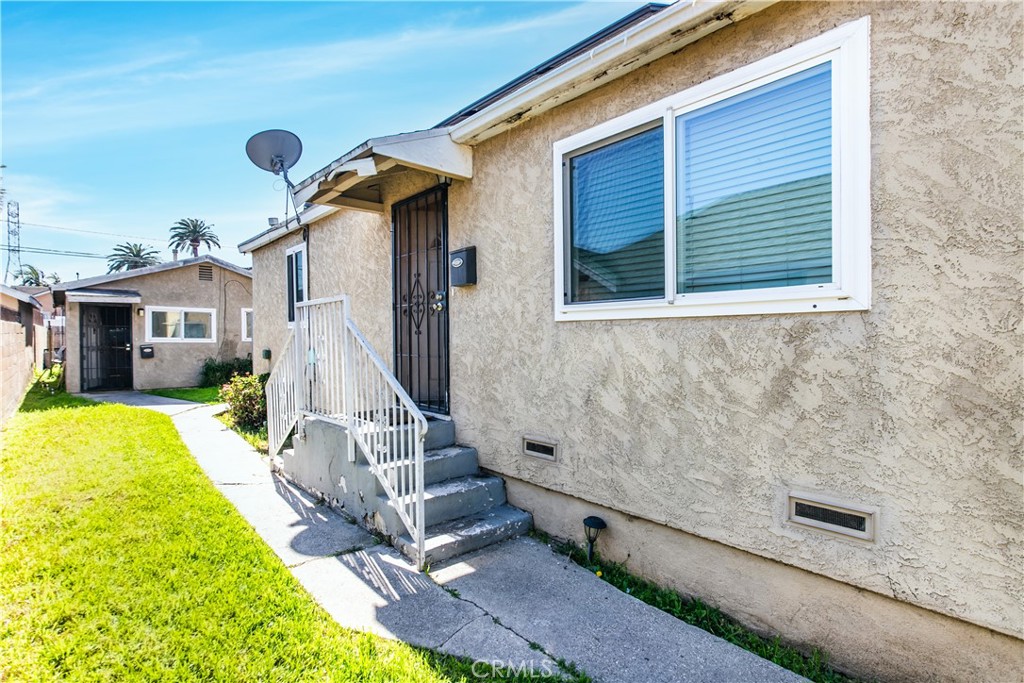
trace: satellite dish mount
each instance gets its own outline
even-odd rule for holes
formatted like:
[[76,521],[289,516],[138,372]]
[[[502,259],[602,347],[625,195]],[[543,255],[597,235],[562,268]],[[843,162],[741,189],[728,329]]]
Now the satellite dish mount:
[[[253,164],[266,171],[282,176],[289,190],[298,223],[301,225],[300,213],[293,194],[294,186],[288,177],[288,171],[301,158],[302,148],[301,140],[294,134],[288,131],[277,129],[271,129],[253,135],[246,143],[246,154]],[[286,215],[285,222],[287,222],[287,201],[286,204]]]

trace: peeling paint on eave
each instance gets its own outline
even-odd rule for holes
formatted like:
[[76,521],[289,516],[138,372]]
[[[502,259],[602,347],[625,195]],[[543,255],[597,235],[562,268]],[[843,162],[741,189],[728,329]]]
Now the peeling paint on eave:
[[[633,32],[628,32],[535,81],[528,86],[451,128],[451,138],[458,143],[475,145],[560,105],[572,100],[617,78],[670,54],[718,30],[748,17],[773,4],[778,0],[740,1],[729,3],[716,3],[723,7],[714,14],[672,18],[682,24],[675,29],[655,34],[645,40],[636,35],[667,18],[657,15]],[[616,51],[616,45],[625,46],[632,40],[638,44],[632,51]]]

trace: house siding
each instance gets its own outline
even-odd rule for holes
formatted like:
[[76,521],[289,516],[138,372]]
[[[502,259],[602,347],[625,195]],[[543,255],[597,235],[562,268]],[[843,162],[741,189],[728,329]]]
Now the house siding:
[[[451,188],[451,246],[477,245],[481,284],[451,293],[453,408],[462,438],[479,448],[484,467],[592,501],[613,501],[623,511],[1021,637],[1021,342],[1021,179],[1020,148],[1021,6],[1006,4],[837,4],[783,3],[476,147],[473,181]],[[554,141],[866,15],[872,15],[872,88],[873,310],[863,313],[557,323],[553,319],[551,147]],[[873,545],[838,539],[784,524],[786,492],[792,488],[816,491],[880,509],[878,539]],[[518,443],[522,433],[545,434],[560,440],[561,461],[553,467],[521,456]]]
[[[482,466],[509,478],[510,499],[537,513],[539,528],[579,538],[585,510],[615,510],[600,551],[659,581],[711,599],[751,623],[805,646],[828,645],[837,663],[861,675],[894,680],[1016,678],[1024,665],[1022,463],[1021,214],[1022,6],[1012,3],[780,3],[475,147],[473,180],[450,187],[449,248],[477,246],[479,285],[450,291],[452,409],[461,441],[478,448]],[[555,323],[553,314],[552,143],[864,16],[871,16],[872,248],[873,308],[868,312]],[[355,317],[385,358],[390,358],[390,204],[426,187],[427,175],[410,173],[384,184],[389,214],[352,231],[349,212],[319,222],[312,227],[313,296],[352,292]],[[845,539],[786,523],[786,496],[791,489],[815,492],[879,510],[874,543]],[[522,455],[519,438],[526,433],[559,441],[559,460],[552,464]],[[886,658],[866,656],[864,637],[842,631],[866,631],[887,650]],[[951,645],[950,633],[971,634],[972,659]],[[704,574],[718,566],[729,579],[713,588]],[[336,263],[317,281],[317,261]],[[689,563],[681,548],[701,556]],[[253,256],[281,248],[284,239]]]
[[[200,281],[197,264],[141,276],[122,279],[108,285],[94,286],[136,291],[141,295],[141,303],[132,305],[132,340],[133,386],[135,390],[195,386],[200,382],[200,371],[205,358],[212,357],[222,361],[251,354],[252,343],[241,341],[241,309],[252,307],[252,282],[250,278],[213,264],[213,281]],[[137,315],[137,311],[146,306],[180,306],[190,308],[212,308],[217,310],[215,343],[165,342],[146,342],[145,317]],[[66,377],[69,391],[76,392],[81,390],[80,342],[79,324],[81,305],[70,301],[66,304],[67,328]],[[151,343],[155,352],[153,359],[140,359],[139,346]]]

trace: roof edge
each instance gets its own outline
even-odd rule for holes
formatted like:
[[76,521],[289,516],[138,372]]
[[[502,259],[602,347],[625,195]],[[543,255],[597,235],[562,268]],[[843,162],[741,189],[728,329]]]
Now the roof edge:
[[250,270],[207,254],[192,258],[166,262],[152,266],[60,283],[55,284],[51,287],[51,291],[68,291],[129,278],[138,277],[203,263],[209,263],[251,278],[252,274]]
[[695,0],[691,2],[678,2],[623,30],[601,43],[530,81],[476,113],[448,128],[452,139],[457,143],[475,145],[543,112],[565,103],[675,51],[719,29],[739,21],[775,4],[778,0]]
[[30,304],[41,309],[42,305],[35,297],[8,285],[0,284],[0,291],[5,295],[11,296],[19,301]]

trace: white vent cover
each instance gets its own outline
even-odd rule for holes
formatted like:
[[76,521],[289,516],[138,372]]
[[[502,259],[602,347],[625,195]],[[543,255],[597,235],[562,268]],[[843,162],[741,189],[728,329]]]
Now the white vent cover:
[[549,461],[556,461],[558,453],[558,445],[557,441],[541,437],[527,436],[522,436],[522,451],[526,455]]
[[801,492],[791,492],[788,497],[788,521],[796,524],[864,540],[874,541],[877,509],[840,502],[820,495]]

